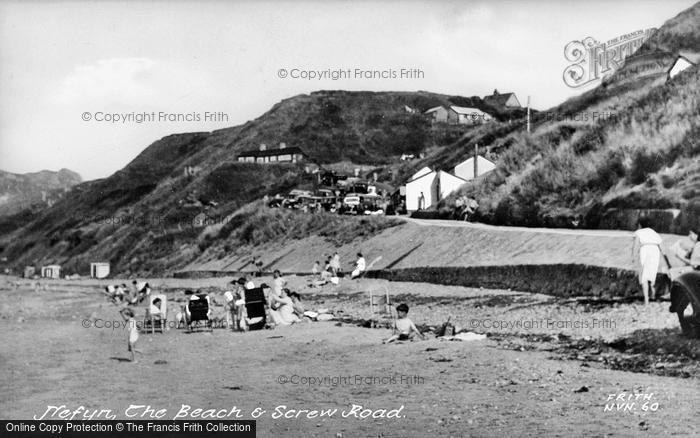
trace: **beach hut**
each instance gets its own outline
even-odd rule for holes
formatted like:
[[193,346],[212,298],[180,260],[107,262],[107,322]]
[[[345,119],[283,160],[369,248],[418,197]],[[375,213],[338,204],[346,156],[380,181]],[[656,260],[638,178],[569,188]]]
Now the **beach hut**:
[[90,274],[91,278],[101,279],[105,278],[109,275],[110,271],[110,264],[103,262],[95,262],[90,264]]
[[26,278],[33,278],[36,272],[35,267],[33,266],[26,266],[24,269],[23,273],[23,277]]
[[44,278],[50,278],[59,279],[60,277],[60,273],[61,269],[60,265],[48,265],[46,266],[42,266],[41,271],[41,277]]

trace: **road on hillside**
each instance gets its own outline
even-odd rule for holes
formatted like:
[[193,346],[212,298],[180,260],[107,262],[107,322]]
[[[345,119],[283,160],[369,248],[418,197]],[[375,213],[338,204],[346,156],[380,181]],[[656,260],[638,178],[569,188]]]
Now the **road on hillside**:
[[[459,227],[464,227],[477,229],[507,231],[515,232],[540,233],[566,235],[601,237],[633,237],[633,231],[615,230],[574,229],[556,228],[533,228],[527,227],[497,226],[474,222],[452,220],[428,219],[419,219],[402,216],[396,216],[397,218],[422,226]],[[667,234],[667,236],[674,237],[678,237],[677,235]]]

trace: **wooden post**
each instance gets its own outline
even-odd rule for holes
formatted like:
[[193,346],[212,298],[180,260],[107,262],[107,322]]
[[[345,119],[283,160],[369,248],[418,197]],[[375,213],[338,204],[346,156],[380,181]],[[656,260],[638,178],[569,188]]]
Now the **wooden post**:
[[474,155],[473,170],[474,174],[473,177],[476,178],[477,178],[478,174],[478,144],[475,144],[474,151]]
[[531,130],[530,115],[530,96],[528,96],[527,99],[527,131],[529,134]]

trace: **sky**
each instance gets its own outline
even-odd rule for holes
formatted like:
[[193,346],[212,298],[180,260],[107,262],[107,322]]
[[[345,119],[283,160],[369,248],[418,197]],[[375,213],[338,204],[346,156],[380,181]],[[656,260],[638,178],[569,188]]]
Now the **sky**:
[[[0,0],[0,169],[16,173],[70,168],[87,180],[103,178],[122,168],[151,143],[168,134],[212,130],[238,125],[261,115],[281,99],[322,89],[389,91],[426,91],[467,96],[492,94],[493,90],[515,92],[523,106],[530,95],[533,108],[545,110],[589,88],[568,88],[561,75],[569,63],[564,56],[565,44],[591,36],[600,42],[639,30],[657,27],[695,2],[691,1],[427,1],[270,1],[175,1],[25,2]],[[352,73],[338,79],[305,77],[315,72],[348,70]],[[401,69],[422,71],[412,77],[400,77]],[[356,69],[390,73],[357,76]]]

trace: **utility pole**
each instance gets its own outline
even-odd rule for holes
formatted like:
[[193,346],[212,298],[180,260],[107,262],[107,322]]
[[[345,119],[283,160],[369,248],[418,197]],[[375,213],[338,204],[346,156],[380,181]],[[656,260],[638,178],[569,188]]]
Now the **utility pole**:
[[478,175],[478,143],[476,143],[474,147],[474,156],[473,163],[474,177],[475,179]]
[[527,133],[529,134],[531,131],[530,112],[530,97],[528,94],[527,101]]

